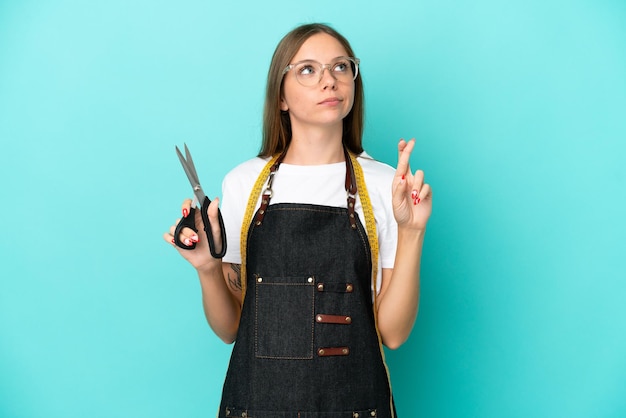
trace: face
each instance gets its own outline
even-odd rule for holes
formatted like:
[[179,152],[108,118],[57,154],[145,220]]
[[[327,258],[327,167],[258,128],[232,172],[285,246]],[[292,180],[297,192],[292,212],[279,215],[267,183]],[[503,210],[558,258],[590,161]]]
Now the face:
[[[289,112],[293,132],[308,126],[342,126],[343,119],[350,113],[354,100],[354,80],[342,81],[336,79],[326,67],[319,83],[309,87],[301,85],[296,78],[295,70],[288,71],[284,77],[281,110]],[[345,49],[337,39],[325,33],[319,33],[312,36],[305,41],[291,61],[291,64],[305,60],[313,60],[323,64],[333,63],[338,57],[344,57],[348,55]]]

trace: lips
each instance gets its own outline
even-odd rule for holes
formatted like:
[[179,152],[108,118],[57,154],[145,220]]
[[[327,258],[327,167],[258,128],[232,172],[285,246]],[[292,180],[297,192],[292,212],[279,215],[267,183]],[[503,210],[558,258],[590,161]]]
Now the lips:
[[324,105],[332,105],[337,104],[342,100],[336,97],[329,97],[320,102],[319,104]]

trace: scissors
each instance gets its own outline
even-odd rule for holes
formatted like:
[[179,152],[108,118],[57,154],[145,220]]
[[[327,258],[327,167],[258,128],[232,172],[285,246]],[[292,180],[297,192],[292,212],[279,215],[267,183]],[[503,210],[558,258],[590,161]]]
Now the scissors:
[[187,217],[181,219],[175,230],[174,239],[177,246],[181,248],[190,250],[196,248],[196,242],[188,246],[178,239],[183,228],[187,227],[191,229],[195,232],[199,232],[195,224],[195,202],[201,209],[201,213],[204,226],[204,230],[208,239],[209,247],[211,255],[215,258],[222,258],[225,254],[227,245],[224,225],[221,213],[218,207],[218,216],[221,235],[222,247],[221,251],[217,254],[215,247],[211,226],[207,212],[208,207],[211,201],[204,193],[199,181],[198,176],[190,153],[185,143],[185,158],[176,145],[176,151],[185,172],[190,182],[194,192],[195,198],[189,213]]

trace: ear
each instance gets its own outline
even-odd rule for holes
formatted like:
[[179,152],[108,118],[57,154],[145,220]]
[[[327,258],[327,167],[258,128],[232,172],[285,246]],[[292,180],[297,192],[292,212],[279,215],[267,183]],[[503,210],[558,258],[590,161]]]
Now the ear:
[[285,112],[289,110],[289,108],[284,98],[281,98],[280,103],[280,107],[281,111],[285,111]]

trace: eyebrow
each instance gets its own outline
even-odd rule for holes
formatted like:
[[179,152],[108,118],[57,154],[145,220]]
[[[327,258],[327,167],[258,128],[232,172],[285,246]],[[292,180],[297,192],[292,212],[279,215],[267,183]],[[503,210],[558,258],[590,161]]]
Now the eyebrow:
[[[321,62],[315,59],[309,58],[305,58],[307,59],[304,59],[296,61],[297,62],[303,62],[308,61]],[[331,58],[331,62],[337,60],[341,58],[350,58],[346,55],[341,55],[336,57],[332,59]]]

